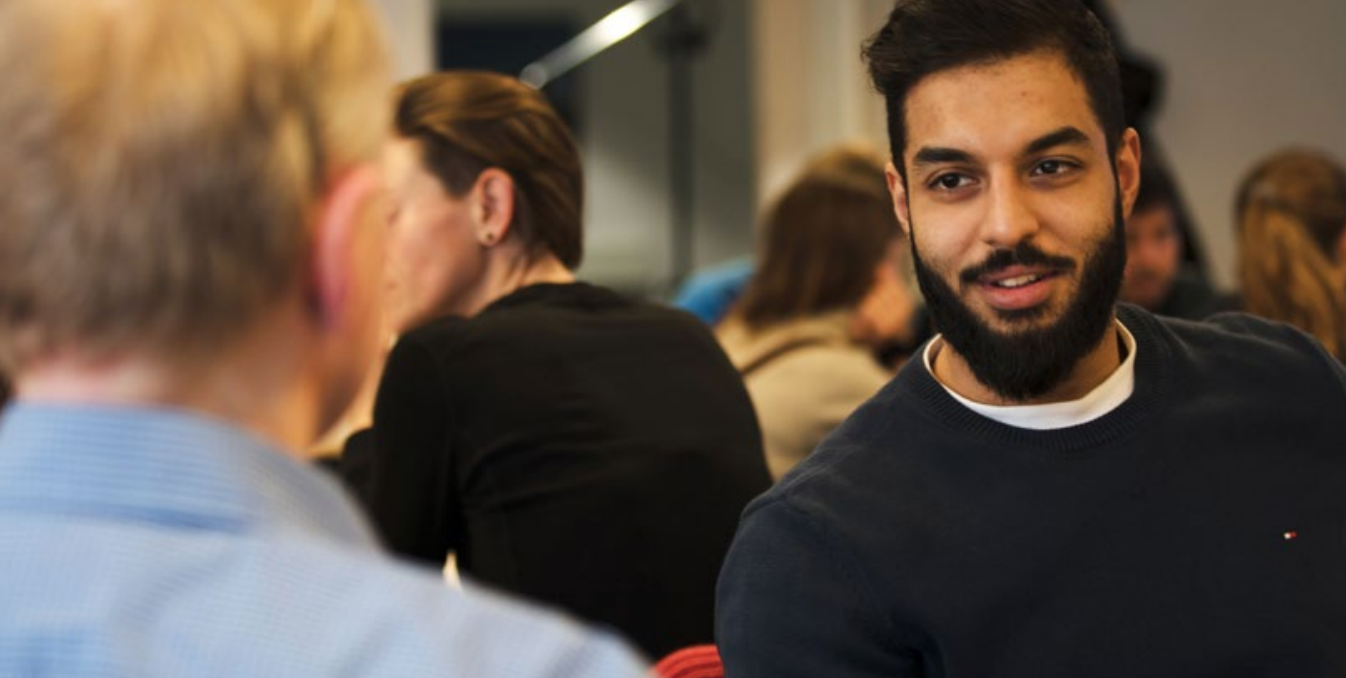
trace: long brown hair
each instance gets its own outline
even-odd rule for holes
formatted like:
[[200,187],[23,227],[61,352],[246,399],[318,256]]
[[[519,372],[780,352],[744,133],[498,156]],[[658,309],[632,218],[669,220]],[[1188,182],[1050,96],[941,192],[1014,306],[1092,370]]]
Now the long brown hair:
[[876,269],[888,252],[888,247],[901,233],[892,209],[880,161],[871,154],[852,148],[843,148],[817,157],[767,211],[761,235],[758,267],[735,312],[753,330],[778,322],[856,306],[874,285]]
[[1240,246],[1240,267],[1246,311],[1272,319],[1288,322],[1317,337],[1338,359],[1346,359],[1346,266],[1335,258],[1339,243],[1346,228],[1346,175],[1341,167],[1319,153],[1301,150],[1279,152],[1257,164],[1241,184],[1237,199]]
[[496,166],[509,174],[516,185],[515,215],[511,228],[532,255],[546,249],[572,271],[580,265],[583,253],[582,209],[583,179],[578,150],[567,126],[540,92],[511,77],[483,71],[450,71],[423,76],[403,84],[396,93],[394,123],[397,134],[421,142],[426,168],[437,176],[447,193],[461,198],[484,169]]

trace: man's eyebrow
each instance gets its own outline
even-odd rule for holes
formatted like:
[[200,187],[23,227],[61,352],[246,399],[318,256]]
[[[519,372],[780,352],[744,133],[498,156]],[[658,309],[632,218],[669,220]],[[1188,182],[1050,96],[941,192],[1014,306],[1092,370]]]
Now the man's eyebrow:
[[1031,142],[1025,149],[1023,155],[1028,156],[1035,155],[1059,146],[1091,146],[1090,138],[1083,132],[1074,126],[1066,126],[1045,135]]
[[953,148],[935,147],[922,147],[914,156],[912,162],[913,168],[938,164],[956,163],[961,164],[969,164],[974,162],[974,157],[968,152]]

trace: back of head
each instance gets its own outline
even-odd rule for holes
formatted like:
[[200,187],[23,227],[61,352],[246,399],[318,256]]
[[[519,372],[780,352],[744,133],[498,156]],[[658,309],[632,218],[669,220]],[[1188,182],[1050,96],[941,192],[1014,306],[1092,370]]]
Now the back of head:
[[1058,52],[1088,92],[1092,107],[1109,142],[1109,153],[1115,152],[1125,128],[1118,62],[1107,30],[1080,0],[898,0],[885,26],[869,39],[863,50],[873,84],[885,100],[892,157],[899,172],[905,173],[902,160],[906,145],[905,106],[908,92],[927,76],[950,69],[991,63],[1039,52]]
[[756,329],[781,321],[855,307],[873,286],[877,267],[885,260],[889,247],[901,233],[892,208],[879,157],[864,150],[839,149],[816,157],[768,210],[762,227],[758,267],[736,311],[749,327]]
[[6,188],[0,206],[0,353],[4,365],[21,367],[48,354],[73,352],[94,359],[132,353],[169,356],[203,355],[238,336],[304,273],[310,209],[331,176],[349,164],[374,158],[384,135],[386,76],[381,39],[369,10],[358,0],[230,0],[226,2],[187,2],[183,0],[7,0],[0,4],[0,77],[7,89],[0,101],[0,184]]
[[515,212],[510,230],[523,240],[530,253],[549,252],[572,271],[581,264],[583,252],[583,179],[578,150],[568,128],[542,93],[509,76],[480,71],[451,71],[424,76],[406,83],[398,90],[394,124],[398,135],[421,142],[426,168],[437,176],[448,194],[458,197],[466,193],[482,170],[493,166],[508,173],[516,185]]
[[1322,154],[1303,150],[1279,152],[1257,164],[1241,183],[1236,200],[1240,245],[1240,270],[1247,311],[1292,324],[1318,337],[1338,358],[1346,358],[1346,262],[1336,261],[1346,227],[1346,171]]
[[887,186],[884,174],[884,157],[875,151],[869,144],[857,142],[841,144],[823,151],[808,159],[800,172],[799,178],[834,178],[843,181],[865,184],[878,193],[887,194]]
[[1139,186],[1133,206],[1132,211],[1137,212],[1166,207],[1174,208],[1176,199],[1176,190],[1171,177],[1165,167],[1159,163],[1143,159]]

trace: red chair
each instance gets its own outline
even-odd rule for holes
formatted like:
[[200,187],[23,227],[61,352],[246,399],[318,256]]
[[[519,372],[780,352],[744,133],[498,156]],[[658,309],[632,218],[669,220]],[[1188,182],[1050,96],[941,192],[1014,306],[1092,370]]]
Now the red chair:
[[675,651],[658,662],[654,669],[654,674],[660,678],[724,678],[724,668],[716,646],[712,644],[693,646]]

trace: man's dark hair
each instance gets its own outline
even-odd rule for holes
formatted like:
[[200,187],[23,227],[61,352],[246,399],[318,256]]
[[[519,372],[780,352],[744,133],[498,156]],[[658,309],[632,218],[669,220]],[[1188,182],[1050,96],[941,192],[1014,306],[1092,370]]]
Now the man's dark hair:
[[910,90],[925,77],[949,69],[978,64],[985,64],[1042,51],[1059,53],[1086,88],[1093,109],[1107,138],[1109,156],[1113,157],[1125,127],[1125,123],[1117,58],[1108,32],[1080,0],[899,0],[884,27],[869,39],[862,50],[874,85],[885,100],[890,147],[896,168],[905,175],[903,156],[906,147],[905,104]]

